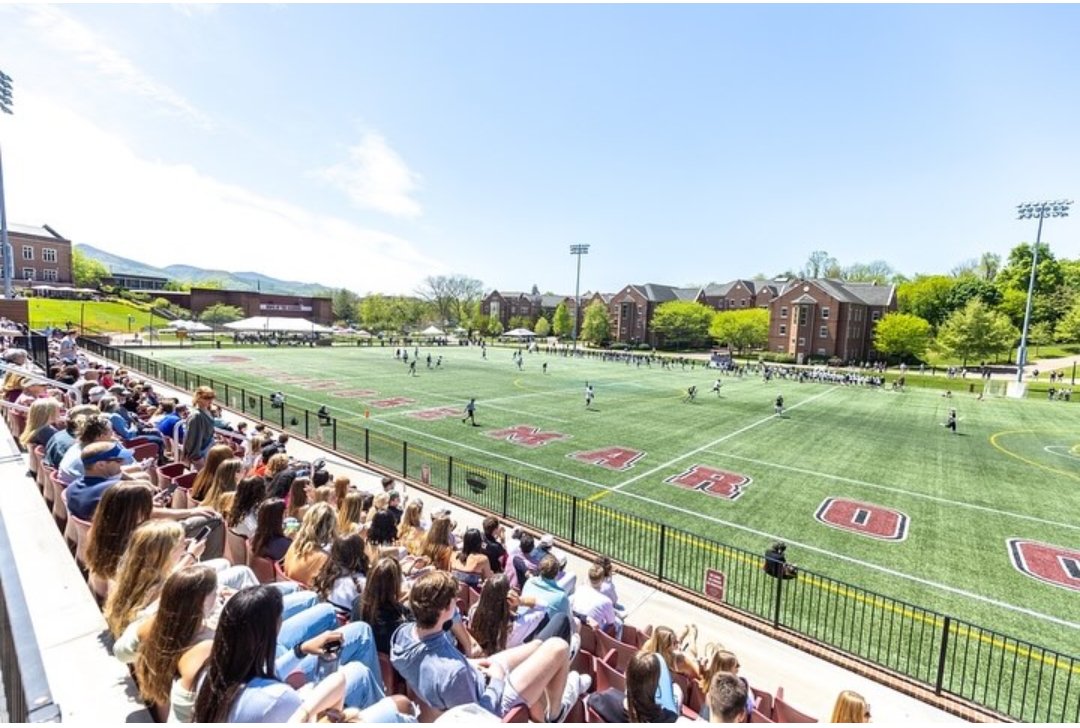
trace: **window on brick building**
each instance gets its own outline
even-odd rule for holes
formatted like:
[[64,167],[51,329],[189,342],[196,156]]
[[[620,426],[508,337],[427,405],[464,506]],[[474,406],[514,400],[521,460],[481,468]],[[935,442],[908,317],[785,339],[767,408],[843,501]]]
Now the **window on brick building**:
[[799,337],[798,342],[798,346],[803,347],[801,346],[805,346],[805,338],[803,337]]
[[34,268],[30,267],[24,267],[22,270],[22,276],[24,280],[31,281],[35,280],[36,272]]
[[821,318],[824,319],[829,319],[830,314],[830,310],[829,307],[823,307],[821,311]]
[[22,254],[23,260],[34,260],[34,250],[33,246],[29,245],[22,245]]
[[819,338],[828,338],[828,327],[823,325],[824,326],[820,326],[819,333]]
[[58,269],[43,269],[43,281],[51,281],[53,282],[58,281]]
[[53,248],[43,248],[42,253],[42,262],[49,262],[53,263],[57,262],[57,250]]
[[779,324],[779,335],[785,335],[787,327],[783,324]]
[[780,313],[780,317],[783,318],[787,318],[788,316],[788,311],[787,307],[781,307]]
[[881,315],[880,311],[874,310],[876,311],[873,311],[871,316],[871,320],[875,322],[879,320]]

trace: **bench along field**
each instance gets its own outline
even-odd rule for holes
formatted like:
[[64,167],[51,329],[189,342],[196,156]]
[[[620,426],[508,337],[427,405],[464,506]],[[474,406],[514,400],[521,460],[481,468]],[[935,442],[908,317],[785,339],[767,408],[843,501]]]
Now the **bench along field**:
[[[835,609],[870,609],[879,621],[893,614],[909,623],[924,623],[932,640],[941,621],[914,607],[929,609],[1069,654],[1080,654],[1080,409],[1063,402],[991,398],[981,401],[964,390],[947,399],[940,390],[912,389],[905,391],[722,375],[720,394],[710,391],[717,374],[701,367],[668,369],[527,353],[519,370],[508,349],[489,349],[484,360],[478,347],[421,347],[415,377],[389,347],[325,349],[234,349],[219,351],[154,351],[154,359],[213,379],[219,391],[228,383],[231,404],[279,390],[286,395],[285,413],[267,408],[263,416],[297,432],[293,418],[324,405],[337,420],[338,447],[401,468],[403,439],[409,443],[407,471],[443,486],[451,456],[456,474],[471,486],[457,494],[499,511],[502,472],[538,486],[511,488],[512,499],[533,499],[567,533],[568,503],[576,497],[576,533],[592,533],[590,546],[620,548],[611,556],[646,569],[656,555],[656,532],[670,528],[684,546],[696,536],[761,554],[775,540],[787,541],[789,562],[838,581],[799,576],[800,599],[836,600]],[[668,578],[703,586],[707,566],[734,572],[750,560],[741,552],[724,553],[702,541],[703,558],[671,564]],[[846,584],[900,600],[860,604]],[[466,402],[476,397],[476,428],[462,421]],[[950,406],[959,410],[957,435],[944,428]],[[760,599],[767,615],[773,587],[765,584]],[[327,439],[328,431],[312,419],[313,437]],[[786,400],[783,416],[773,414],[778,393]],[[591,407],[585,408],[586,382],[596,391]],[[686,389],[696,384],[697,398],[687,402]],[[1023,645],[1005,651],[1030,657]],[[996,638],[976,639],[999,649]],[[873,633],[888,625],[866,623]]]

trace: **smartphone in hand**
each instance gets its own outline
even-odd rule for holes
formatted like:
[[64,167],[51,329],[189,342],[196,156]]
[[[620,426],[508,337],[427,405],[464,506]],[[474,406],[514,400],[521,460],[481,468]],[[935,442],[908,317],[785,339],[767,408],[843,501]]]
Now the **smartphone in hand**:
[[194,542],[201,542],[206,540],[212,531],[212,526],[206,525],[199,530],[194,537]]

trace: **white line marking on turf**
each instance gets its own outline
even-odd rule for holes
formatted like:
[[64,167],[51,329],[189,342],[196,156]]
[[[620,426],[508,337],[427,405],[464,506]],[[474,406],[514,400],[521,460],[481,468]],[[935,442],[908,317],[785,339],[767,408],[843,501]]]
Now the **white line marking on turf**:
[[788,537],[759,530],[740,524],[705,515],[696,511],[674,506],[669,503],[630,493],[623,492],[618,495],[625,497],[634,498],[653,505],[665,507],[671,510],[698,517],[705,520],[766,538],[770,541],[783,541],[789,545],[796,545],[819,554],[884,573],[888,575],[965,597],[1001,608],[1074,629],[1080,629],[1080,624],[1042,613],[961,589],[905,573],[818,547],[796,541]]
[[896,487],[877,484],[851,478],[813,471],[806,469],[774,463],[728,453],[713,452],[714,455],[753,463],[765,466],[848,483],[933,501],[960,507],[973,509],[991,513],[1074,530],[1080,530],[1080,526],[1048,520],[1037,517],[949,499],[911,491]]
[[[624,487],[697,454],[747,431],[778,418],[775,413],[752,423],[740,429],[725,435],[713,441],[641,473],[609,489],[612,492],[617,492]],[[826,395],[836,390],[836,387],[832,387],[807,399],[801,401],[787,408],[788,410],[792,410]]]

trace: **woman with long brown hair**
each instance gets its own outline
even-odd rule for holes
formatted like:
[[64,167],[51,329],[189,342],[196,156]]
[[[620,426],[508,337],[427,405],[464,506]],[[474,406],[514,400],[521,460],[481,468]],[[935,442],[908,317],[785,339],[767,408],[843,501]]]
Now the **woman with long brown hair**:
[[146,701],[157,706],[170,705],[170,721],[190,722],[192,696],[174,691],[181,658],[198,642],[212,638],[214,631],[206,626],[205,620],[213,611],[217,603],[217,577],[213,568],[203,565],[194,565],[175,572],[167,578],[162,588],[157,614],[139,624],[137,632],[140,643],[135,664],[135,674],[141,697]]
[[176,567],[194,564],[205,547],[205,541],[196,541],[189,544],[185,541],[183,528],[174,521],[151,520],[138,527],[133,533],[118,570],[115,585],[111,588],[104,610],[104,615],[114,638],[119,636],[138,613],[157,598],[161,587],[167,577]]
[[514,616],[511,609],[509,581],[505,575],[501,574],[486,581],[481,592],[479,600],[473,608],[470,616],[468,630],[482,650],[484,656],[491,656],[506,649]]
[[216,470],[210,486],[202,497],[203,505],[219,513],[226,513],[229,509],[224,507],[224,503],[228,494],[234,493],[242,475],[242,461],[235,457],[230,457],[220,463]]
[[189,494],[192,499],[201,503],[211,487],[217,470],[222,463],[233,457],[233,452],[231,447],[225,444],[211,446],[206,456],[204,464],[199,470],[190,488]]
[[107,595],[109,582],[114,578],[131,536],[137,527],[149,519],[154,507],[153,488],[143,481],[127,481],[118,483],[106,490],[95,512],[90,530],[86,557],[92,591],[98,595]]
[[368,562],[363,539],[358,533],[342,537],[335,538],[327,560],[312,583],[312,588],[321,600],[330,603],[341,616],[349,617],[354,613],[357,601],[365,586]]
[[437,569],[449,572],[453,553],[450,537],[452,529],[452,522],[448,516],[435,518],[422,543],[421,550],[421,556]]
[[489,559],[483,548],[482,533],[477,529],[471,528],[466,530],[462,543],[461,550],[452,561],[452,574],[460,581],[472,587],[479,587],[483,581],[491,578],[492,572]]
[[609,723],[676,723],[679,715],[675,705],[661,692],[661,700],[657,700],[658,690],[665,679],[666,668],[657,654],[639,652],[631,658],[625,673],[626,691],[624,695],[612,687],[587,698],[588,707]]
[[306,511],[308,504],[308,490],[311,485],[311,479],[306,477],[295,477],[290,485],[286,500],[287,504],[286,517],[302,520]]
[[380,558],[369,571],[367,580],[361,596],[360,618],[372,627],[376,647],[379,653],[389,654],[391,637],[396,629],[403,623],[412,619],[412,614],[404,603],[402,570],[398,561],[391,556]]
[[227,526],[240,535],[250,538],[254,533],[258,525],[257,516],[258,509],[265,497],[265,480],[260,477],[245,477],[238,483],[232,505],[225,518]]
[[285,503],[283,499],[277,498],[269,498],[261,503],[257,512],[257,525],[249,543],[250,553],[258,557],[268,558],[273,561],[280,561],[286,554],[292,543],[292,539],[285,535],[284,524]]
[[829,723],[867,723],[871,721],[871,713],[870,706],[864,697],[858,693],[850,690],[844,690],[839,693]]

